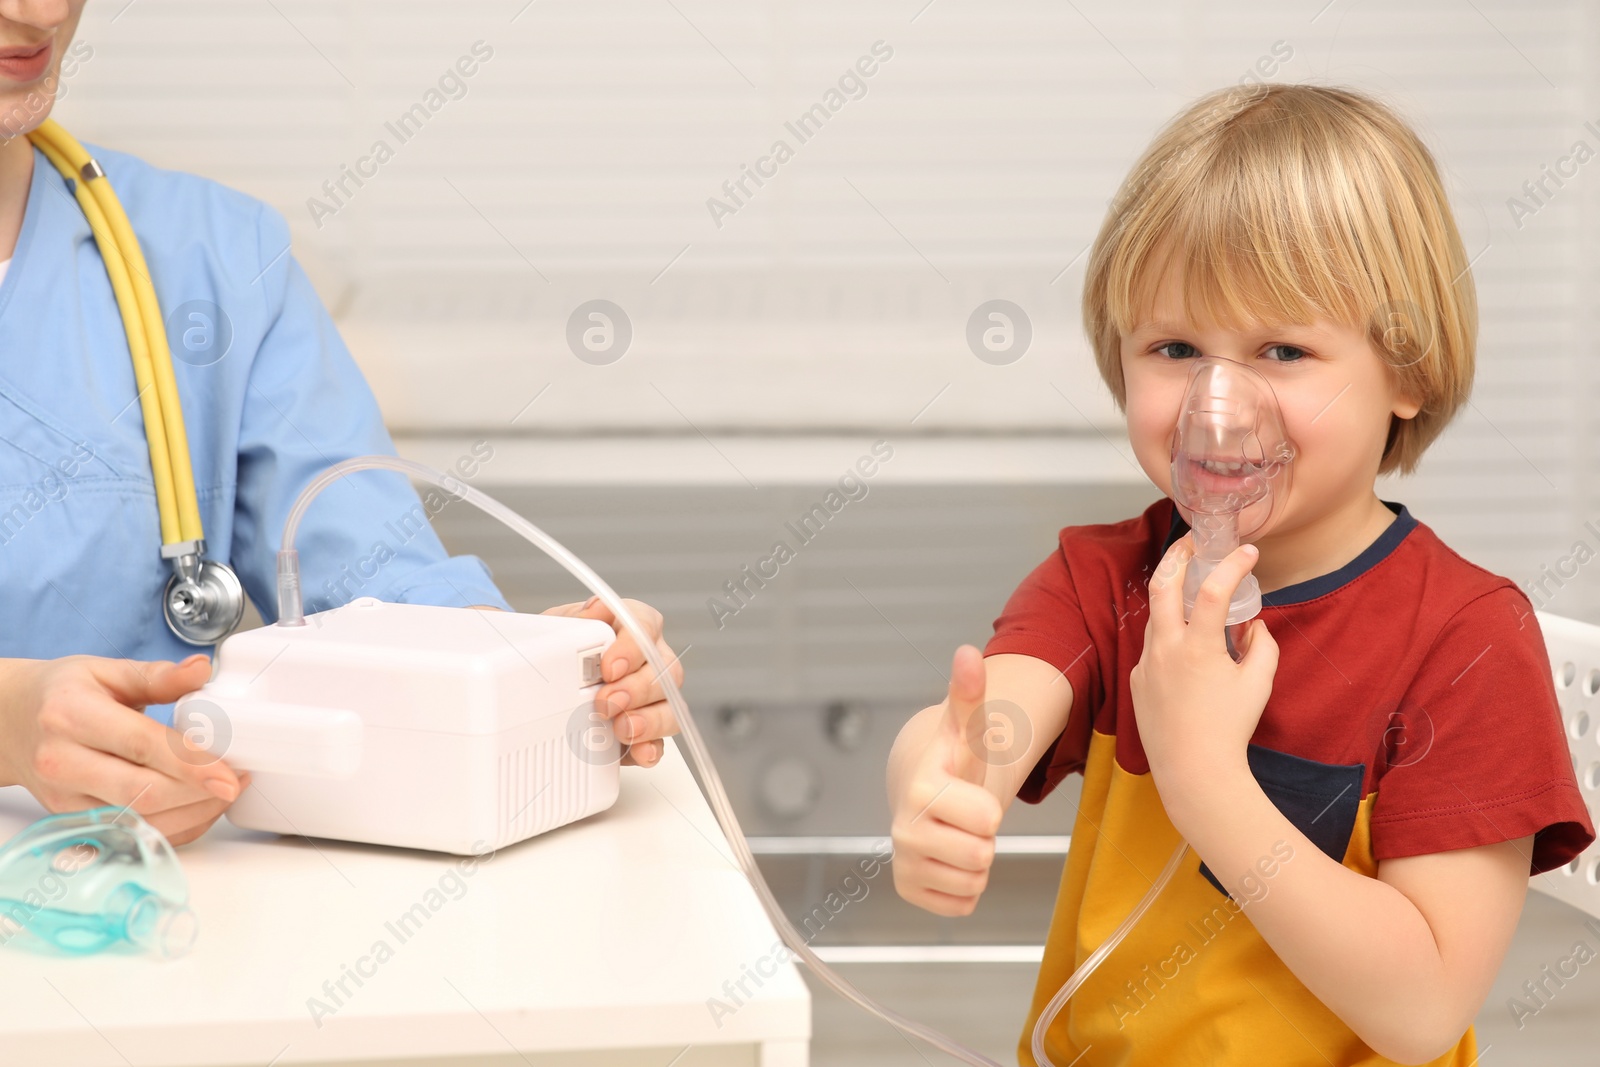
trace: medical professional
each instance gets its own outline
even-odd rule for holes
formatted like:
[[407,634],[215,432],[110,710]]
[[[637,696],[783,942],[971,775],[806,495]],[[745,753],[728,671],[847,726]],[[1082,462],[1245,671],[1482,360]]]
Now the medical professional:
[[[169,726],[172,701],[204,684],[211,672],[207,649],[179,639],[163,613],[164,591],[172,577],[146,425],[148,390],[141,390],[110,273],[75,187],[29,138],[49,116],[84,0],[0,0],[0,658],[0,784],[22,784],[52,812],[129,804],[178,845],[202,835],[249,782],[222,763],[198,760]],[[296,259],[283,216],[263,203],[202,178],[164,171],[122,153],[86,146],[124,207],[165,322],[206,557],[229,564],[264,620],[276,620],[275,559],[287,511],[311,477],[343,457],[395,452],[374,397]],[[511,610],[481,560],[448,554],[422,515],[418,494],[401,474],[371,470],[331,485],[310,508],[295,540],[312,609],[364,595],[391,601]],[[605,658],[597,706],[631,747],[625,762],[653,765],[676,724],[632,636],[621,632]],[[629,602],[681,677],[661,635],[661,613]],[[615,620],[593,599],[546,612]],[[181,335],[202,329],[198,349]]]

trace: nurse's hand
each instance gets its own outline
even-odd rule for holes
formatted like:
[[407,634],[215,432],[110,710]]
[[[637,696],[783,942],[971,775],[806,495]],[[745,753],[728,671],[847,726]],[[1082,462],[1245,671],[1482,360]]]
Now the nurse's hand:
[[[648,767],[657,764],[665,751],[662,738],[676,734],[680,730],[654,669],[648,664],[637,642],[596,596],[586,602],[561,605],[545,610],[542,614],[581,618],[598,619],[612,626],[618,636],[602,657],[601,674],[604,683],[596,695],[595,708],[613,722],[614,732],[626,748],[621,764]],[[681,686],[684,673],[680,662],[662,637],[664,619],[659,611],[637,600],[623,599],[633,615],[651,637],[660,656],[667,662],[673,681]],[[473,605],[484,610],[499,610],[486,605]]]
[[0,784],[21,784],[51,812],[77,811],[104,805],[132,808],[177,846],[203,835],[250,781],[221,762],[191,747],[179,733],[140,713],[146,705],[169,703],[202,686],[210,677],[210,662],[202,653],[181,662],[141,662],[79,655],[52,660],[0,659]]
[[[679,727],[656,674],[634,638],[596,596],[587,601],[552,607],[541,614],[598,619],[612,626],[618,637],[602,656],[601,675],[605,683],[596,695],[596,709],[612,721],[618,740],[628,746],[622,764],[649,767],[659,762],[664,752],[664,738],[678,733]],[[680,660],[663,639],[663,617],[659,611],[641,602],[625,598],[624,603],[653,640],[660,657],[667,662],[673,681],[681,686],[684,675]]]

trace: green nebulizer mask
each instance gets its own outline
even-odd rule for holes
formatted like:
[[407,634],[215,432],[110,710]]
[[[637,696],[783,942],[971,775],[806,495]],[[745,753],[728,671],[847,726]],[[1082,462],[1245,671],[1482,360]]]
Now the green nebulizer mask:
[[187,881],[171,846],[162,834],[131,809],[108,806],[77,812],[55,814],[36,821],[0,848],[0,946],[20,947],[48,954],[79,956],[108,951],[145,951],[168,957],[182,956],[192,946],[198,926],[188,903]]

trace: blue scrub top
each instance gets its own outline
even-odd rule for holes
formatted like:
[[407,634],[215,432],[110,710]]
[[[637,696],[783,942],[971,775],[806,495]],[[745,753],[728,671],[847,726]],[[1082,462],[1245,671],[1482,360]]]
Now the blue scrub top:
[[[160,556],[161,537],[147,442],[126,336],[99,249],[65,179],[35,150],[32,183],[14,258],[0,286],[0,657],[51,659],[77,653],[143,660],[179,660],[199,650],[178,640],[164,624],[160,596],[172,569]],[[90,146],[112,182],[140,241],[167,326],[209,557],[230,562],[263,619],[276,620],[276,560],[286,516],[299,492],[317,473],[338,460],[365,453],[395,453],[375,398],[306,276],[291,254],[288,224],[274,208],[206,179],[159,169],[127,155]],[[508,606],[480,558],[448,555],[424,516],[437,512],[438,493],[425,487],[426,506],[405,475],[365,470],[330,485],[311,505],[296,536],[308,613],[364,596],[415,604]],[[151,706],[146,713],[170,724],[171,705]]]

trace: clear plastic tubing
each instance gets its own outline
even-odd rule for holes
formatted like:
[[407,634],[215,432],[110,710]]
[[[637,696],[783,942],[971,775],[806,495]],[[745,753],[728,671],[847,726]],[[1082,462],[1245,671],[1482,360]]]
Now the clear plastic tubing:
[[1032,1033],[1031,1044],[1033,1055],[1040,1067],[1055,1067],[1044,1049],[1044,1038],[1054,1020],[1077,990],[1136,925],[1174,875],[1189,847],[1186,841],[1180,843],[1147,893],[1117,928],[1071,975],[1041,1013]]
[[[394,456],[366,455],[334,463],[310,482],[297,499],[287,519],[278,563],[279,626],[305,625],[294,539],[301,518],[315,496],[328,485],[352,472],[374,469],[394,470],[438,487],[494,516],[552,558],[600,599],[636,640],[654,671],[675,714],[682,741],[706,791],[708,801],[737,861],[785,945],[827,986],[846,999],[901,1031],[974,1067],[1002,1067],[996,1061],[886,1007],[859,991],[818,957],[783,912],[756,863],[686,701],[671,676],[668,662],[618,594],[578,557],[526,519],[483,492],[433,468]],[[1074,972],[1043,1013],[1033,1035],[1033,1052],[1041,1067],[1054,1067],[1043,1052],[1043,1034],[1072,994],[1132,928],[1172,876],[1188,845],[1176,852],[1150,891],[1118,929]]]

